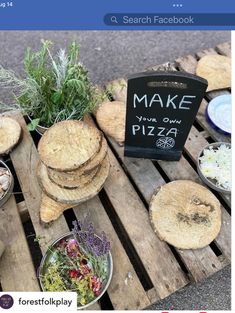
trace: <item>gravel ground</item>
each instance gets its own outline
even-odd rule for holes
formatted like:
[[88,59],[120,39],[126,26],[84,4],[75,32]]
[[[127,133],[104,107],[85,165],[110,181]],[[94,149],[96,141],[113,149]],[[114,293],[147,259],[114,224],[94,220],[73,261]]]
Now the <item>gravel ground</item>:
[[153,305],[148,309],[159,310],[195,310],[199,311],[210,310],[231,310],[231,267],[227,265],[227,267],[214,275],[203,282],[198,284],[193,284],[186,287],[154,305]]
[[[231,33],[227,31],[137,31],[71,31],[35,31],[11,31],[3,32],[0,32],[0,64],[17,72],[22,74],[22,61],[24,52],[26,47],[38,48],[40,44],[40,39],[51,39],[57,48],[65,45],[73,39],[77,39],[81,44],[81,60],[87,67],[90,72],[91,79],[95,82],[101,84],[113,79],[122,77],[132,73],[142,71],[147,67],[169,61],[173,61],[175,58],[208,48],[213,47],[221,42],[230,41]],[[176,293],[153,306],[150,308],[160,310],[164,309],[191,310],[195,309],[214,310],[231,310],[231,278],[230,267],[227,267],[201,284],[188,286],[181,291]]]

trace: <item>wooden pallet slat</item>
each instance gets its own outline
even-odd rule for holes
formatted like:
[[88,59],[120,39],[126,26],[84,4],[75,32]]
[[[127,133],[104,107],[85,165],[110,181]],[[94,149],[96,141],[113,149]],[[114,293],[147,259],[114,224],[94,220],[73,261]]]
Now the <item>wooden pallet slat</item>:
[[32,138],[28,131],[24,120],[21,114],[17,114],[13,116],[20,124],[23,130],[22,139],[19,145],[11,152],[10,156],[20,184],[22,191],[24,195],[25,203],[31,218],[35,231],[37,235],[44,239],[40,242],[40,247],[43,253],[45,253],[50,242],[57,237],[58,237],[69,230],[65,219],[63,215],[58,219],[56,223],[53,223],[50,227],[46,228],[40,223],[39,212],[41,197],[41,189],[39,186],[36,174],[36,170],[38,163],[38,154]]
[[28,210],[26,206],[25,201],[20,201],[22,202],[17,203],[17,207],[21,218],[21,220],[23,223],[27,221],[27,219],[28,221],[30,217],[29,216]]
[[15,200],[13,196],[0,208],[0,236],[1,240],[5,243],[6,249],[1,258],[0,263],[0,280],[3,290],[12,291],[38,291],[40,290],[32,260],[25,235],[16,204]]
[[[147,211],[136,193],[118,162],[111,151],[109,149],[109,154],[111,167],[109,176],[105,184],[104,188],[113,206],[121,221],[123,226],[128,234],[132,243],[145,267],[160,298],[163,298],[185,285],[187,281],[184,275],[170,250],[164,242],[160,241],[153,231],[149,222],[148,212]],[[153,264],[157,264],[156,268]]]
[[[96,230],[100,234],[104,230],[111,242],[111,252],[113,257],[114,269],[112,280],[109,288],[108,289],[108,293],[113,305],[116,310],[121,309],[129,310],[133,308],[141,309],[151,304],[143,287],[142,286],[134,269],[117,235],[105,210],[97,195],[96,197],[81,205],[74,209],[76,217],[81,220],[88,214],[94,224]],[[128,297],[123,297],[123,294],[128,294]],[[131,278],[127,277],[131,274]],[[155,302],[159,299],[155,298]]]

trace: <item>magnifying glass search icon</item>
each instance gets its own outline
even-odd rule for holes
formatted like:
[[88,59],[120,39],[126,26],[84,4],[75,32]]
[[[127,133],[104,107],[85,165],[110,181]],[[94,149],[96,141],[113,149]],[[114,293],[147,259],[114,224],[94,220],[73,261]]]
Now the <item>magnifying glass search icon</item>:
[[111,18],[111,22],[114,23],[118,23],[116,16],[112,16]]

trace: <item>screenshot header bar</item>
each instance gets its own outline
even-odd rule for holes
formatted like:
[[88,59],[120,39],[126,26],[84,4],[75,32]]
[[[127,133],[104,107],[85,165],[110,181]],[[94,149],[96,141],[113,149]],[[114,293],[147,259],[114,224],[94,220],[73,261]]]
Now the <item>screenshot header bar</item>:
[[23,0],[11,0],[13,1],[0,0],[0,29],[6,30],[25,29],[39,29],[43,30],[64,29],[72,30],[81,29],[94,29],[98,30],[115,29],[140,29],[147,27],[150,29],[167,29],[171,28],[188,29],[234,29],[235,19],[235,1],[229,0],[218,1],[218,0],[154,0],[101,0],[98,2],[94,0],[87,0],[83,2],[75,0],[62,1],[54,0],[43,0],[39,1]]

